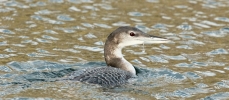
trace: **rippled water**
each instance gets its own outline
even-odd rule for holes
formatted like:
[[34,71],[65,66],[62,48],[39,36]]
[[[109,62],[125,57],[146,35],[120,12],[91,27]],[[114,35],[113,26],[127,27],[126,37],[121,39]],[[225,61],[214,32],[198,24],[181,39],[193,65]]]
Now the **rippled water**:
[[[103,1],[89,0],[43,0],[39,1],[31,0],[0,0],[0,50],[0,97],[4,99],[97,99],[170,99],[200,99],[204,100],[221,99],[229,99],[229,38],[229,0],[178,0],[174,1],[162,0],[137,0],[133,1],[129,0],[107,0]],[[106,67],[103,56],[103,47],[106,37],[119,26],[134,26],[145,32],[170,39],[174,42],[167,44],[147,45],[143,46],[139,45],[128,47],[123,50],[125,56],[131,63],[137,67],[140,73],[133,83],[125,86],[112,89],[105,89],[95,85],[69,81],[54,81],[55,79],[60,78],[73,71],[88,67]]]

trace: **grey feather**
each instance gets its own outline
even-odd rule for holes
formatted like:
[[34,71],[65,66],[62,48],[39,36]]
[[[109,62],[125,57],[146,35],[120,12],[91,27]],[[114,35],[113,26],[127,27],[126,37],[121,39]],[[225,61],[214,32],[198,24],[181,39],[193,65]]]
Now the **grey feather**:
[[98,84],[104,87],[110,87],[117,86],[128,83],[128,79],[129,79],[135,76],[131,73],[127,71],[123,70],[119,68],[109,67],[101,67],[99,68],[94,68],[86,69],[79,71],[74,72],[70,75],[69,79],[78,81],[90,83],[94,84]]

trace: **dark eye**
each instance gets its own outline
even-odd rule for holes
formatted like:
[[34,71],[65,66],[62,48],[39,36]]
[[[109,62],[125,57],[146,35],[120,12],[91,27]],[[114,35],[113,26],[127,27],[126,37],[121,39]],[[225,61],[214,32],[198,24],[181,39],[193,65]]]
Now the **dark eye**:
[[134,32],[130,32],[130,36],[135,36],[135,33]]

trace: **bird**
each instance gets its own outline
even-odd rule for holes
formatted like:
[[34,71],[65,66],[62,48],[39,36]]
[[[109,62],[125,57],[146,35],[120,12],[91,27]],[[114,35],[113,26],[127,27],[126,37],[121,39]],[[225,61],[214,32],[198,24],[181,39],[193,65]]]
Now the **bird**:
[[167,43],[171,41],[167,39],[157,36],[155,36],[145,33],[137,28],[136,27],[126,26],[122,26],[110,33],[110,34],[107,38],[104,47],[104,55],[105,61],[107,65],[106,67],[86,68],[79,71],[75,71],[70,74],[69,75],[69,80],[73,80],[93,84],[97,84],[102,86],[103,87],[112,87],[121,86],[130,82],[128,82],[129,79],[137,77],[136,72],[136,70],[133,65],[129,62],[123,57],[122,50],[124,47],[139,44],[148,44]]

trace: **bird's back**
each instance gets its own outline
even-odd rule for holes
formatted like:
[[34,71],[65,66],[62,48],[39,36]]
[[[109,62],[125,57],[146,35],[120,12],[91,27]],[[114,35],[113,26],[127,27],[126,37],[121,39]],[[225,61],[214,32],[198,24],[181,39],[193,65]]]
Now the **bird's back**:
[[130,78],[134,76],[129,72],[118,68],[110,67],[101,67],[99,68],[90,68],[79,71],[74,72],[70,75],[70,79],[73,80],[84,82],[95,84],[98,84],[105,87],[109,87],[118,86],[127,83]]

